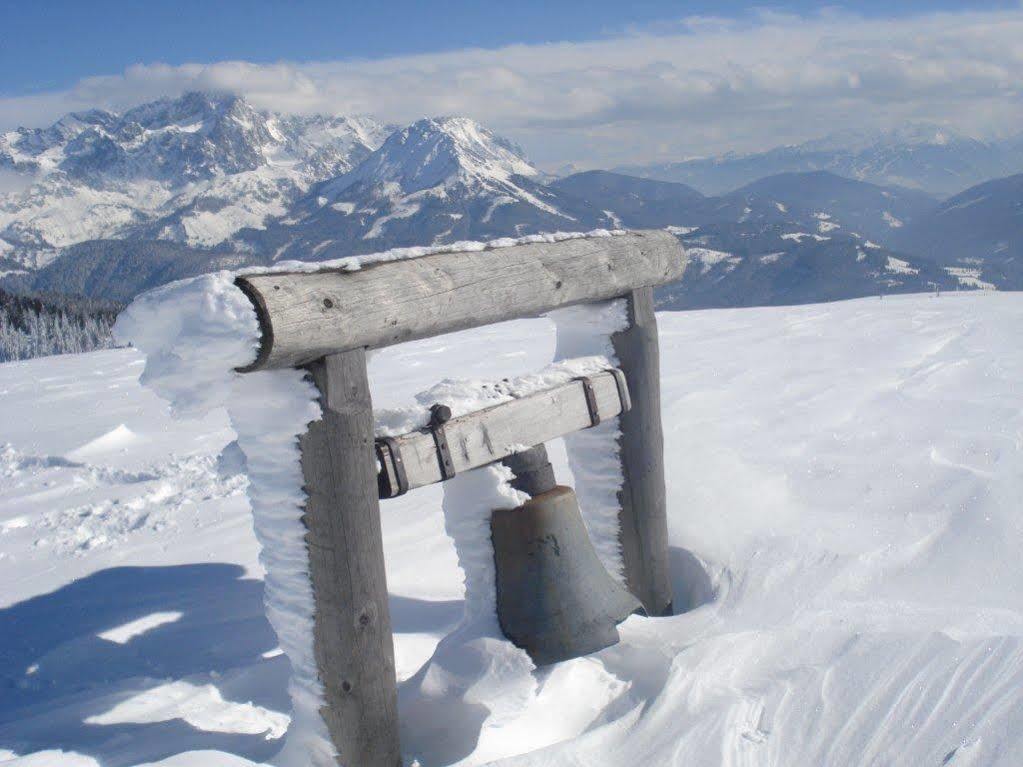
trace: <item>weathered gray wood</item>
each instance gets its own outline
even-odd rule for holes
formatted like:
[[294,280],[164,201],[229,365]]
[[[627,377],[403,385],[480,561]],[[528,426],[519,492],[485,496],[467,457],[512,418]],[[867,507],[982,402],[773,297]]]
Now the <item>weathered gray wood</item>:
[[620,537],[627,581],[630,591],[640,599],[649,615],[671,614],[673,597],[670,579],[661,415],[658,333],[651,288],[641,288],[628,294],[628,328],[612,336],[612,344],[629,386],[633,407],[620,417],[620,451],[624,481],[620,493]]
[[356,271],[328,270],[304,273],[267,273],[239,277],[237,283],[253,302],[259,316],[262,338],[258,358],[244,370],[296,366],[335,352],[361,347],[375,348],[511,319],[536,315],[568,305],[620,297],[635,288],[662,284],[680,278],[686,262],[682,248],[676,237],[664,231],[648,231],[613,237],[582,238],[554,243],[536,243],[482,251],[438,254],[407,260],[375,263]]
[[363,349],[328,356],[308,366],[320,394],[322,415],[300,439],[301,461],[307,499],[304,517],[315,606],[314,651],[326,700],[321,712],[337,751],[337,763],[349,767],[400,767],[396,681],[377,490],[372,408]]
[[[498,461],[531,445],[537,445],[592,425],[582,383],[576,380],[452,419],[442,426],[449,448],[454,469],[458,473]],[[392,445],[400,453],[410,489],[438,482],[443,479],[436,444],[431,432],[417,431],[394,438]],[[623,407],[614,373],[609,371],[590,375],[599,417],[602,421],[618,416]],[[629,395],[626,389],[624,408],[628,408]]]

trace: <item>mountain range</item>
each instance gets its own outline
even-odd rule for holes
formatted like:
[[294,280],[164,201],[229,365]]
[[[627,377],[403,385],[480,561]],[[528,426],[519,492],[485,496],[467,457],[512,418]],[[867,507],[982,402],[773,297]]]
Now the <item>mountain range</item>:
[[[0,171],[22,185],[0,196],[0,284],[12,290],[57,292],[124,301],[156,284],[215,269],[270,264],[286,259],[322,260],[400,247],[594,228],[668,228],[683,240],[695,263],[683,282],[660,291],[660,305],[675,308],[805,302],[886,293],[992,286],[1018,288],[1021,276],[1014,266],[1021,228],[1011,212],[1020,199],[1018,185],[997,184],[978,202],[964,192],[957,208],[918,190],[869,182],[822,170],[777,173],[725,193],[709,196],[686,184],[594,170],[554,180],[533,167],[519,147],[465,117],[429,118],[395,130],[366,117],[291,116],[256,110],[238,96],[193,93],[144,105],[120,115],[97,111],[69,115],[47,129],[22,129],[0,136]],[[987,226],[982,237],[927,241],[937,219],[968,233],[976,226]]]
[[689,184],[707,194],[721,194],[765,177],[782,173],[797,173],[823,170],[841,176],[885,186],[912,188],[936,196],[945,197],[987,180],[1023,171],[1023,135],[995,141],[983,141],[958,133],[944,125],[912,124],[896,130],[859,133],[850,131],[807,142],[749,154],[728,153],[723,156],[619,168],[621,173]]
[[42,268],[71,245],[94,240],[160,240],[200,248],[218,247],[245,227],[261,226],[268,217],[281,215],[316,182],[348,171],[372,153],[393,129],[368,118],[291,116],[257,111],[239,96],[190,93],[178,99],[154,101],[119,115],[99,110],[70,114],[46,129],[20,129],[0,136],[0,169],[25,180],[24,189],[0,197],[0,256],[9,268]]

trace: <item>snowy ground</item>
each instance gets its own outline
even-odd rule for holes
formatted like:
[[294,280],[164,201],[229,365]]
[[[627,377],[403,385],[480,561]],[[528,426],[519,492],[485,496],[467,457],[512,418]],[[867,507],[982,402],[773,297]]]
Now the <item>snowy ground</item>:
[[[895,297],[810,306],[662,314],[661,321],[665,436],[675,588],[686,613],[663,619],[629,618],[619,646],[539,672],[513,718],[494,728],[487,718],[503,691],[481,705],[455,700],[431,708],[403,695],[405,753],[424,764],[585,765],[1020,765],[1023,760],[1023,562],[1019,554],[1023,484],[1023,296],[1017,293]],[[263,616],[258,552],[238,463],[218,453],[234,438],[225,418],[171,421],[162,402],[136,382],[143,363],[137,352],[121,350],[0,365],[0,764],[39,767],[149,764],[231,767],[272,759],[288,722],[287,665]],[[441,516],[441,489],[435,485],[382,505],[399,677],[410,678],[461,616],[461,575]],[[555,340],[549,322],[533,320],[393,348],[372,358],[371,369],[377,406],[397,406],[446,375],[494,377],[538,369],[552,358]],[[562,481],[570,479],[559,446],[553,446]]]

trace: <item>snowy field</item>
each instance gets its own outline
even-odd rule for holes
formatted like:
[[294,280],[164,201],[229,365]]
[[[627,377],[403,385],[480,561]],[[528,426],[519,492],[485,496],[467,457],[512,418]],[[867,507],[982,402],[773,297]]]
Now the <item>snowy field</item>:
[[[494,670],[481,692],[424,699],[411,682],[402,687],[403,744],[408,761],[436,764],[741,766],[1023,765],[1023,342],[1023,296],[1018,293],[895,297],[795,307],[660,314],[667,479],[676,601],[686,612],[666,619],[629,618],[621,645],[522,677]],[[236,766],[271,761],[288,726],[287,663],[263,614],[260,566],[243,477],[226,416],[175,422],[160,399],[137,383],[144,360],[129,349],[0,365],[0,763],[6,767]],[[441,510],[442,488],[433,485],[382,505],[399,678],[409,681],[462,616],[462,578]],[[537,319],[390,348],[370,361],[376,405],[397,408],[445,376],[495,378],[539,369],[555,354],[552,325]],[[572,482],[561,447],[552,446],[560,480]],[[485,659],[499,667],[503,649],[496,642]]]

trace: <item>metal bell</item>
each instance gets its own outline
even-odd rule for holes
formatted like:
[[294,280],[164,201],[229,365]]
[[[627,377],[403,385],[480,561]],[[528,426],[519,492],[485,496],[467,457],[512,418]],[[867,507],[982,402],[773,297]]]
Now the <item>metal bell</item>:
[[502,631],[516,645],[526,650],[538,666],[582,656],[618,643],[617,624],[641,609],[641,603],[609,574],[600,561],[585,528],[575,494],[570,487],[556,485],[542,445],[504,460],[517,476],[512,484],[534,496],[516,509],[494,511],[490,522],[496,565],[497,612]]

